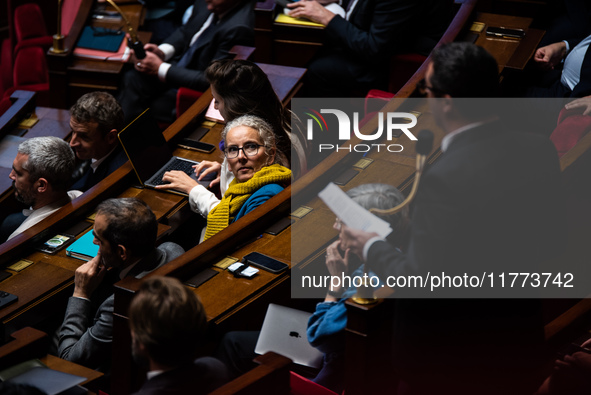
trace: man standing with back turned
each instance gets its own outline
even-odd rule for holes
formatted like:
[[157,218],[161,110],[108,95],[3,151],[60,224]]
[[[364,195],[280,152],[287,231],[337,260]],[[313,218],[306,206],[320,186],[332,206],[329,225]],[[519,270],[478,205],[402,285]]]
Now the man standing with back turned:
[[[482,48],[468,43],[451,43],[435,49],[420,87],[429,99],[429,106],[436,121],[446,134],[441,143],[442,156],[424,175],[416,199],[412,216],[410,245],[404,254],[375,235],[343,226],[341,232],[346,239],[341,246],[363,256],[369,266],[380,278],[421,273],[474,273],[532,268],[534,262],[558,254],[563,245],[559,232],[563,219],[559,194],[560,172],[556,151],[550,141],[540,136],[518,132],[498,120],[492,105],[473,98],[495,97],[498,81],[498,69],[495,59]],[[544,333],[539,299],[401,299],[396,301],[392,354],[395,367],[406,387],[406,394],[531,394],[539,384],[534,374]]]

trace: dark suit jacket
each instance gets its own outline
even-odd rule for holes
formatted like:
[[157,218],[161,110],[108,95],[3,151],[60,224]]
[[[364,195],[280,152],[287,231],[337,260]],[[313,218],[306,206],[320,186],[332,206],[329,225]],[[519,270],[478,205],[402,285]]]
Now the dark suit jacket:
[[[70,297],[68,303],[63,324],[59,330],[58,357],[95,369],[106,371],[110,365],[111,347],[113,335],[113,319],[114,303],[113,284],[120,280],[118,270],[110,270],[99,287],[92,295],[92,300]],[[173,243],[168,242],[162,244],[156,248],[133,267],[127,276],[143,277],[152,271],[181,255],[184,251],[181,247]]]
[[413,51],[428,54],[445,30],[450,20],[452,2],[445,0],[417,0],[413,1],[399,0],[359,0],[352,13],[349,21],[339,16],[335,16],[327,26],[326,31],[330,45],[336,45],[342,47],[351,52],[352,56],[371,62],[381,57],[397,52]]
[[[551,142],[540,136],[515,132],[496,121],[465,132],[457,136],[433,167],[426,172],[419,187],[412,218],[410,243],[406,254],[400,253],[384,242],[376,242],[369,250],[367,261],[369,268],[382,277],[425,273],[454,275],[466,272],[479,275],[485,272],[532,272],[538,260],[559,254],[564,242],[560,234],[564,218],[559,194],[560,176],[557,154]],[[522,367],[535,366],[536,351],[543,340],[543,329],[539,300],[473,299],[397,299],[394,324],[394,356],[396,365],[404,378],[426,393],[510,393],[506,387],[518,388],[516,384],[506,385],[512,374],[521,373]],[[396,294],[402,296],[407,289],[398,288]],[[522,374],[520,384],[527,384],[526,375]],[[460,287],[456,297],[468,292]]]
[[138,392],[133,395],[178,395],[191,394],[196,395],[207,394],[224,384],[228,381],[228,376],[225,365],[217,359],[209,357],[203,357],[194,361],[193,365],[187,365],[162,373],[151,379],[146,381]]
[[[243,0],[242,4],[238,5],[216,24],[214,30],[207,41],[199,39],[196,43],[199,47],[193,55],[188,67],[176,67],[174,62],[167,73],[166,82],[173,87],[186,87],[198,90],[205,90],[209,85],[204,75],[204,71],[212,61],[229,57],[229,50],[235,45],[254,45],[254,8],[251,0]],[[192,16],[189,21],[163,41],[175,47],[175,58],[179,58],[188,50],[191,39],[201,28],[210,14],[204,0],[196,0]]]
[[77,190],[85,192],[101,181],[106,177],[116,170],[128,160],[127,156],[121,146],[118,146],[98,167],[94,173],[90,165],[81,178],[77,180],[71,188],[71,190]]
[[[452,1],[444,0],[359,0],[348,21],[339,16],[335,16],[326,27],[326,44],[309,66],[308,85],[321,85],[316,94],[323,96],[336,94],[341,95],[346,92],[336,92],[342,89],[343,81],[348,81],[347,86],[355,91],[361,91],[371,88],[384,88],[390,56],[397,53],[417,52],[427,55],[435,45],[450,21]],[[329,85],[326,91],[321,86]]]

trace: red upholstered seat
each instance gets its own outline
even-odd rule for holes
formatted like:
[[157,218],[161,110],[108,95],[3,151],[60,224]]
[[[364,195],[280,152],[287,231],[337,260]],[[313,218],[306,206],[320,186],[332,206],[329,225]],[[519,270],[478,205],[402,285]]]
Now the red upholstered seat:
[[14,64],[13,79],[14,86],[19,86],[39,84],[48,83],[49,79],[47,63],[45,56],[45,51],[39,47],[27,47],[22,49],[17,53]]
[[39,46],[46,50],[52,45],[52,37],[48,34],[42,12],[39,6],[35,3],[29,3],[16,7],[14,14],[14,25],[16,37],[15,55],[24,47]]
[[290,386],[292,395],[338,395],[338,394],[329,389],[322,386],[293,372],[290,372]]
[[1,45],[0,70],[0,95],[13,86],[13,54],[9,39],[3,40]]
[[391,99],[396,95],[390,92],[386,92],[381,90],[375,89],[371,89],[367,94],[365,98],[364,107],[365,114],[364,118],[364,122],[361,122],[361,125],[365,124],[369,118],[377,112]]
[[21,90],[38,92],[37,99],[38,105],[49,106],[51,102],[49,96],[49,77],[47,64],[45,56],[45,51],[39,47],[25,47],[18,52],[15,59],[13,75],[14,86],[5,92],[5,96],[9,95],[16,90]]
[[574,147],[581,138],[591,131],[591,116],[582,114],[583,109],[575,109],[569,110],[563,109],[559,115],[557,126],[550,137],[558,152],[559,157],[561,157]]
[[[34,3],[28,3],[18,7],[15,11],[14,20],[16,39],[15,54],[24,47],[39,46],[46,50],[53,44],[53,36],[47,31],[43,15],[38,5]],[[61,34],[67,36],[73,24],[79,10],[82,0],[63,0],[61,14]]]
[[184,87],[178,89],[176,100],[176,114],[177,118],[185,112],[190,106],[194,104],[197,99],[202,95],[202,92],[197,91]]
[[391,57],[390,62],[389,84],[388,89],[391,92],[395,93],[399,91],[414,74],[427,58],[426,56],[414,53],[408,53],[406,54],[398,54]]

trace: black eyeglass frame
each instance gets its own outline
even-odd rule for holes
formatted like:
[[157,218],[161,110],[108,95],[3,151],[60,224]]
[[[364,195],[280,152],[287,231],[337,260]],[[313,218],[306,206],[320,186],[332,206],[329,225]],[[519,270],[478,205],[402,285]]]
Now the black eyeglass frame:
[[434,87],[427,85],[426,80],[427,79],[423,78],[416,84],[416,87],[419,91],[421,94],[426,95],[428,89],[436,95],[443,95],[447,93],[444,91]]
[[[245,148],[245,146],[239,147],[227,147],[224,151],[224,155],[225,155],[227,159],[233,159],[238,157],[241,149],[245,156],[246,157],[251,157],[257,155],[260,147],[264,147],[266,145],[262,144],[248,143],[246,144],[249,145],[256,146],[256,150],[253,154],[249,155],[244,148]],[[235,156],[230,156],[228,150],[230,148],[237,148]]]

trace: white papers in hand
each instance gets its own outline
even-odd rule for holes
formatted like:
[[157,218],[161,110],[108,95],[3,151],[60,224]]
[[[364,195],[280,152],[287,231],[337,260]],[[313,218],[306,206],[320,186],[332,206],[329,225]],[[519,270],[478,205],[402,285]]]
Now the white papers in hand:
[[388,222],[383,220],[362,207],[354,201],[336,185],[331,181],[318,195],[331,210],[343,223],[349,227],[371,233],[376,232],[380,237],[385,238],[393,231]]

